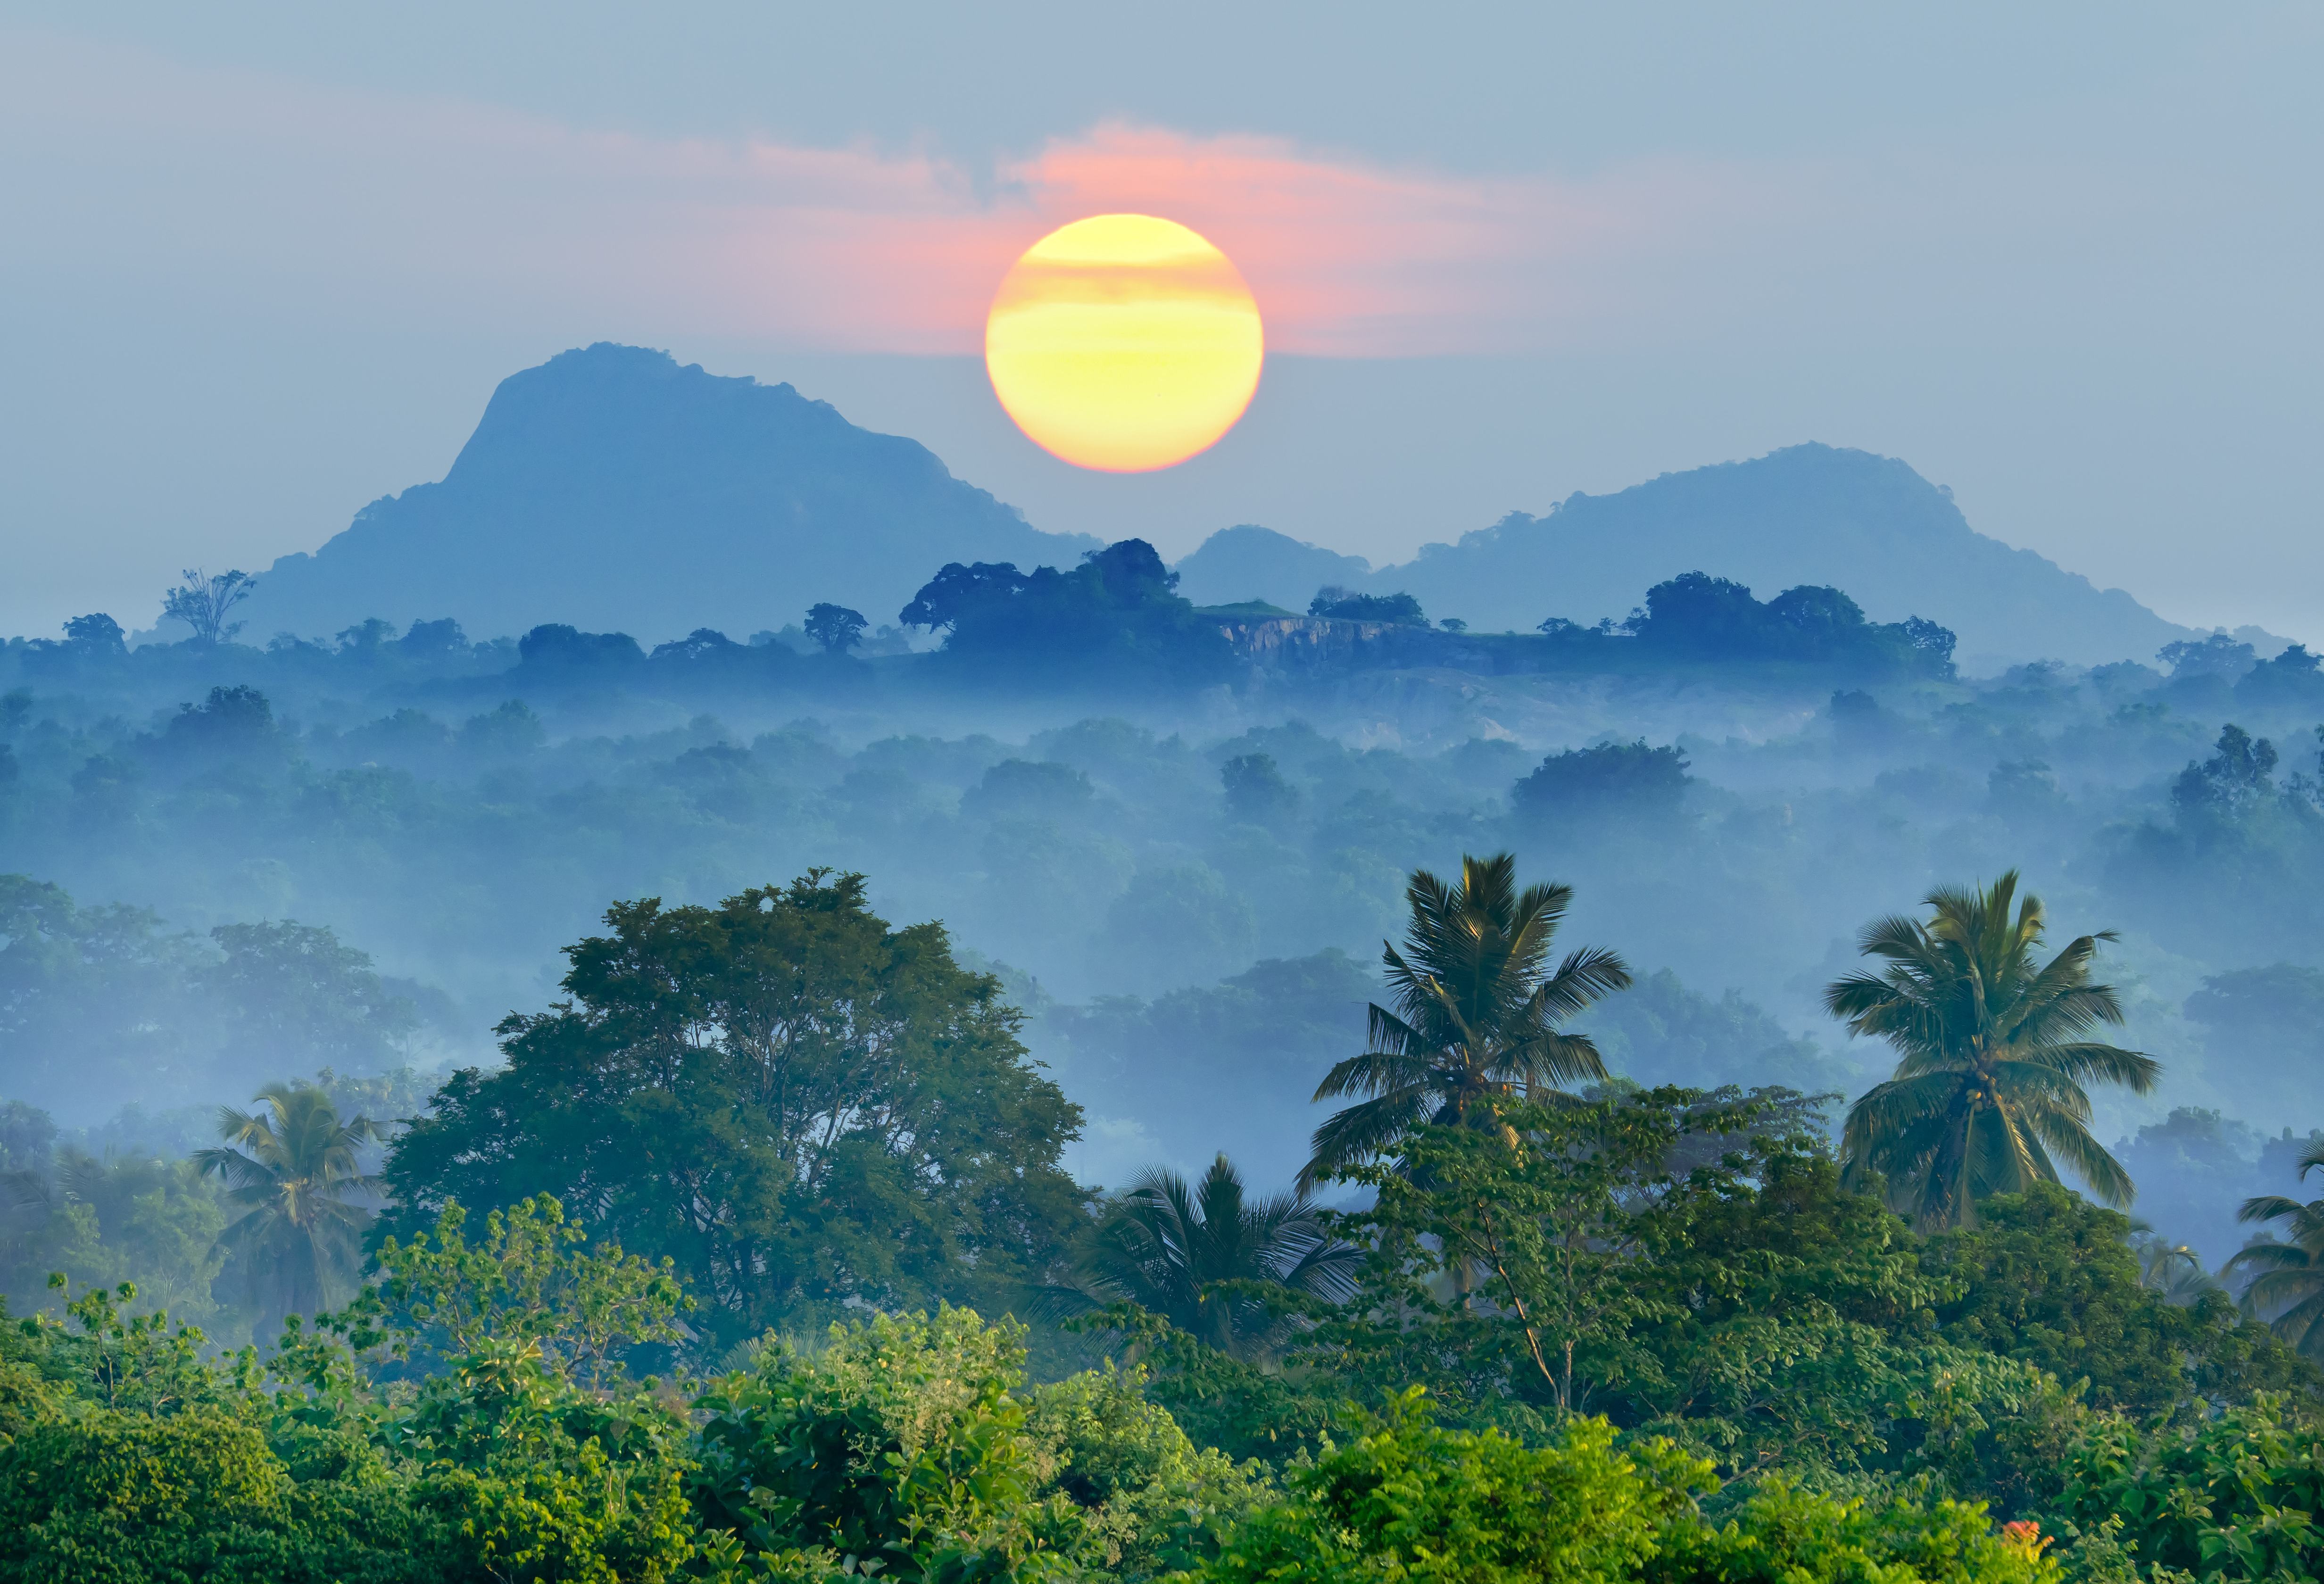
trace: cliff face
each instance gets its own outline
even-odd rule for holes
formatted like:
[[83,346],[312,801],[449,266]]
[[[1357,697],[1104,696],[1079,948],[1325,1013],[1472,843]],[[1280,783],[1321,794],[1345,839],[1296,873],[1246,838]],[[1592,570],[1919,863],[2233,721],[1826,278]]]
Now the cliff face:
[[739,637],[799,620],[810,603],[832,600],[886,624],[945,561],[1073,564],[1094,540],[1038,532],[1013,509],[958,479],[917,441],[863,430],[788,385],[714,376],[659,352],[600,343],[504,380],[446,478],[374,502],[314,554],[285,557],[264,575],[245,614],[251,633],[327,634],[374,615],[397,623],[451,615],[475,636],[519,633],[541,622],[631,632],[650,644],[708,625]]

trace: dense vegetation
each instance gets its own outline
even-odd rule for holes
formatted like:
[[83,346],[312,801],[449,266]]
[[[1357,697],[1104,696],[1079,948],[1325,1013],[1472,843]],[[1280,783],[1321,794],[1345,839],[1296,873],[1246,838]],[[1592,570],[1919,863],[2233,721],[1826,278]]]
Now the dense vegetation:
[[[2172,646],[2154,670],[2026,667],[1989,682],[1952,675],[1948,634],[1871,622],[1835,590],[1775,596],[1692,574],[1651,590],[1628,624],[1481,636],[1326,589],[1301,622],[1195,611],[1136,540],[1065,570],[947,566],[901,618],[938,646],[819,603],[801,628],[648,651],[625,635],[543,629],[472,644],[448,622],[235,643],[233,578],[192,580],[176,614],[197,637],[129,649],[116,623],[0,653],[0,1579],[2313,1577],[2324,1206],[2302,1176],[2324,1167],[2304,1064],[2324,1053],[2324,676],[2224,639]],[[1304,659],[1249,648],[1252,617],[1312,643]]]
[[[501,1025],[504,1066],[457,1072],[393,1137],[376,1181],[356,1161],[381,1129],[313,1085],[276,1085],[199,1157],[245,1212],[213,1241],[273,1285],[251,1303],[282,1326],[267,1346],[226,1352],[117,1288],[52,1281],[52,1306],[0,1332],[0,1579],[476,1579],[1285,1578],[2016,1579],[2304,1576],[2324,1554],[2310,1528],[2324,1376],[2215,1290],[2170,1292],[2142,1267],[2126,1218],[2070,1193],[2045,1157],[2008,1183],[1973,1171],[1925,1236],[1891,1205],[1928,1207],[1925,1178],[1882,1179],[1875,1135],[1835,1156],[1816,1103],[1794,1091],[1609,1082],[1595,1043],[1559,1026],[1628,980],[1610,952],[1550,949],[1570,892],[1518,884],[1507,856],[1465,861],[1456,882],[1416,873],[1367,1054],[1321,1075],[1321,1092],[1361,1098],[1318,1131],[1311,1174],[1362,1190],[1341,1208],[1250,1197],[1223,1157],[1199,1185],[1159,1172],[1116,1199],[1089,1196],[1056,1166],[1079,1114],[1027,1056],[996,979],[960,968],[939,926],[893,928],[868,909],[862,879],[819,872],[700,908],[623,902],[569,952],[564,1000]],[[1938,894],[1926,939],[1995,938],[2031,963],[2042,915],[2003,883],[1974,898]],[[2034,985],[2104,1015],[2079,941]],[[1949,1039],[1906,1022],[1891,1030],[1904,1082]],[[2073,1029],[2028,1011],[2015,1022],[2038,1054]],[[1895,952],[1894,923],[1868,932],[1868,953]]]

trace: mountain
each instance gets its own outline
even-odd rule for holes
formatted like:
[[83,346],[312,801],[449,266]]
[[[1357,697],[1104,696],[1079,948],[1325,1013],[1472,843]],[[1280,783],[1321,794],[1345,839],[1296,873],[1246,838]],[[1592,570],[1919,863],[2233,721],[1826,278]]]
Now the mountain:
[[[1181,579],[1177,592],[1198,605],[1225,604],[1262,596],[1296,612],[1305,612],[1316,590],[1327,585],[1361,586],[1373,571],[1368,559],[1324,549],[1255,525],[1241,525],[1213,532],[1194,553],[1176,565]],[[1280,591],[1259,595],[1259,590]]]
[[1183,585],[1210,603],[1257,598],[1303,610],[1321,582],[1340,582],[1370,593],[1410,592],[1433,617],[1461,616],[1475,630],[1530,630],[1550,615],[1589,622],[1628,613],[1653,585],[1692,569],[1747,584],[1763,599],[1795,585],[1831,585],[1852,595],[1875,622],[1923,615],[1955,630],[1963,663],[1972,671],[2041,658],[2088,664],[2131,658],[2152,664],[2162,644],[2197,634],[2163,620],[2120,590],[2103,590],[2032,551],[2015,548],[1974,531],[1945,490],[1929,483],[1903,461],[1810,443],[1755,459],[1671,474],[1609,495],[1572,494],[1542,518],[1516,512],[1450,545],[1428,544],[1413,561],[1357,576],[1317,560],[1329,553],[1262,529],[1241,527],[1217,533],[1178,565]]
[[602,344],[565,353],[503,381],[445,478],[374,502],[317,551],[279,558],[242,612],[251,635],[327,635],[375,615],[398,624],[451,615],[475,637],[520,633],[542,622],[630,632],[650,644],[707,625],[741,637],[799,621],[811,603],[832,600],[887,624],[945,561],[1074,565],[1097,540],[1036,531],[1016,510],[954,476],[917,441],[865,431],[788,385],[714,376],[658,351]]

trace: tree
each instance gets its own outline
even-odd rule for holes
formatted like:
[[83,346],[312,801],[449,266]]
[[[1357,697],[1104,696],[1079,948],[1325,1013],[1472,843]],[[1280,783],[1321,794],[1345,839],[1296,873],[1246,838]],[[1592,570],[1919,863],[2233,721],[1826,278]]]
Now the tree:
[[364,1073],[392,1065],[400,1042],[418,1026],[418,1013],[410,999],[392,992],[374,970],[370,954],[341,943],[330,928],[285,922],[217,926],[209,934],[223,953],[223,961],[197,972],[197,982],[213,997],[228,1036],[227,1052],[264,1071],[302,1070],[323,1064]]
[[184,569],[182,585],[164,592],[163,619],[183,622],[192,629],[195,641],[210,646],[228,640],[240,631],[244,623],[226,621],[232,609],[254,593],[257,579],[236,569],[211,576],[199,569]]
[[2011,915],[2019,877],[2010,870],[1984,891],[1943,888],[1927,896],[1928,922],[1892,916],[1866,928],[1859,951],[1888,964],[1880,973],[1851,973],[1827,987],[1825,1006],[1856,1035],[1885,1037],[1902,1055],[1895,1074],[1851,1106],[1844,1128],[1842,1157],[1852,1183],[1884,1175],[1894,1205],[1924,1228],[1974,1224],[1978,1199],[2058,1181],[2058,1157],[2109,1205],[2127,1204],[2135,1191],[2129,1175],[2090,1132],[2087,1082],[2116,1082],[2141,1095],[2153,1090],[2162,1068],[2151,1056],[2085,1038],[2094,1027],[2125,1021],[2116,990],[2090,980],[2098,942],[2114,940],[2111,931],[2076,938],[2045,965],[2035,962],[2045,917],[2039,899],[2028,894]]
[[124,635],[117,622],[102,612],[70,618],[63,623],[66,647],[75,652],[95,658],[118,658],[126,653]]
[[2230,818],[2247,813],[2276,793],[2273,774],[2279,761],[2278,751],[2267,738],[2255,739],[2240,727],[2229,723],[2223,728],[2211,758],[2200,763],[2190,761],[2173,783],[2171,795],[2174,811],[2181,821]]
[[[2252,1275],[2240,1298],[2244,1312],[2265,1320],[2284,1340],[2306,1357],[2324,1363],[2324,1199],[2301,1202],[2282,1195],[2260,1195],[2245,1201],[2237,1219],[2266,1228],[2282,1240],[2255,1242],[2230,1257],[2221,1275]],[[2324,1167],[2324,1139],[2314,1139],[2299,1154],[2299,1178]]]
[[1059,1274],[1085,1199],[1057,1163],[1081,1113],[1028,1058],[998,980],[961,968],[939,924],[892,928],[868,907],[864,877],[815,870],[786,888],[751,888],[714,906],[665,907],[657,898],[618,903],[605,914],[609,932],[568,947],[564,1001],[501,1023],[504,1068],[457,1072],[437,1095],[433,1112],[398,1136],[383,1174],[396,1193],[392,1230],[418,1230],[452,1199],[483,1211],[551,1193],[600,1232],[648,1258],[671,1257],[705,1303],[694,1327],[725,1345],[807,1312],[973,1298],[999,1305]]
[[250,1302],[263,1316],[317,1315],[328,1307],[338,1284],[353,1273],[363,1232],[373,1217],[348,1199],[377,1192],[378,1182],[360,1173],[357,1151],[379,1135],[367,1117],[342,1120],[324,1091],[312,1084],[268,1084],[255,1098],[263,1110],[251,1114],[222,1107],[218,1117],[221,1145],[195,1156],[204,1174],[217,1175],[227,1186],[229,1202],[244,1212],[220,1235],[220,1244],[236,1258]]
[[1298,806],[1298,793],[1283,776],[1273,756],[1263,752],[1231,757],[1221,768],[1221,779],[1229,813],[1235,818],[1263,824],[1286,817]]
[[1418,599],[1407,593],[1381,595],[1361,594],[1333,585],[1321,589],[1310,603],[1308,613],[1312,617],[1425,627],[1429,623]]
[[1018,686],[1054,689],[1085,687],[1100,683],[1195,686],[1222,679],[1232,665],[1232,653],[1219,626],[1175,592],[1178,578],[1147,541],[1128,539],[1086,555],[1068,572],[1043,566],[1028,576],[1009,564],[946,565],[900,613],[903,624],[949,630],[936,668]]
[[1642,739],[1628,744],[1605,743],[1549,755],[1532,773],[1515,784],[1510,799],[1517,813],[1542,821],[1560,818],[1623,816],[1667,819],[1677,813],[1692,781],[1684,753],[1674,746],[1651,748]]
[[805,631],[828,653],[844,654],[858,643],[868,626],[868,621],[859,612],[830,603],[818,603],[809,609],[804,625]]
[[1420,1124],[1499,1127],[1500,1110],[1515,1101],[1577,1080],[1604,1078],[1603,1062],[1589,1036],[1561,1031],[1559,1023],[1632,981],[1623,960],[1610,951],[1590,946],[1570,953],[1552,973],[1547,967],[1554,941],[1572,894],[1570,886],[1540,883],[1517,891],[1514,855],[1504,852],[1484,860],[1465,856],[1457,889],[1425,870],[1413,872],[1406,893],[1411,914],[1404,952],[1384,943],[1383,960],[1395,1009],[1370,1005],[1368,1050],[1335,1064],[1315,1091],[1314,1100],[1357,1095],[1370,1097],[1333,1115],[1314,1134],[1311,1159],[1300,1175],[1302,1188],[1382,1152]]
[[1251,1200],[1241,1177],[1222,1154],[1197,1183],[1159,1167],[1146,1172],[1094,1228],[1079,1264],[1080,1287],[1058,1292],[1062,1308],[1088,1307],[1073,1298],[1131,1302],[1217,1349],[1245,1360],[1268,1358],[1285,1333],[1284,1322],[1251,1287],[1275,1286],[1336,1303],[1351,1295],[1359,1251],[1326,1234],[1319,1210],[1303,1194],[1293,1193]]

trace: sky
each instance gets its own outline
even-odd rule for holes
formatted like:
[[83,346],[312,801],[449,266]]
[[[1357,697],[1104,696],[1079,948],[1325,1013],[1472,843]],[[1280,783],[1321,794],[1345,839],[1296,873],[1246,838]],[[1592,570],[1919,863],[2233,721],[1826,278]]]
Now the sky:
[[[181,566],[253,568],[322,542],[371,499],[442,476],[499,379],[567,347],[608,339],[659,346],[717,373],[788,382],[870,428],[911,435],[1045,529],[1149,539],[1173,557],[1246,520],[1386,563],[1519,510],[1810,439],[1898,456],[1952,492],[1975,527],[2134,594],[2170,619],[2324,638],[2324,319],[2317,302],[2324,239],[2324,10],[2311,5],[1449,5],[690,4],[111,5],[0,4],[0,631],[40,634],[89,609],[144,628]],[[1157,474],[1086,474],[1039,452],[999,410],[978,359],[985,306],[1016,253],[1056,224],[1122,208],[1161,214],[1200,229],[1236,260],[1267,318],[1269,361],[1250,415],[1212,452]]]

